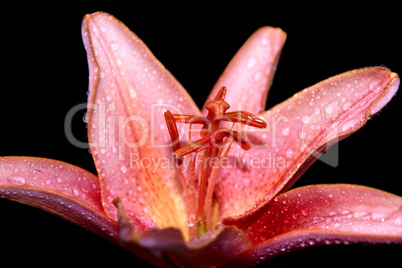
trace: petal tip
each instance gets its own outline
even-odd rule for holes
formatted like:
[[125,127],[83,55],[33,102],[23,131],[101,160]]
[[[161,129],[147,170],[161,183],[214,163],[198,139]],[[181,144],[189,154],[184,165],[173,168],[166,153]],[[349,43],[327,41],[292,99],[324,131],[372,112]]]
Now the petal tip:
[[280,27],[267,26],[263,26],[258,29],[257,30],[256,32],[266,33],[270,32],[274,32],[278,34],[283,35],[285,37],[287,36],[286,32],[281,29]]
[[400,79],[397,73],[392,72],[388,70],[390,72],[389,76],[390,77],[386,79],[386,83],[383,88],[382,92],[379,96],[372,104],[370,108],[370,115],[373,115],[377,113],[391,100],[398,90],[400,82]]

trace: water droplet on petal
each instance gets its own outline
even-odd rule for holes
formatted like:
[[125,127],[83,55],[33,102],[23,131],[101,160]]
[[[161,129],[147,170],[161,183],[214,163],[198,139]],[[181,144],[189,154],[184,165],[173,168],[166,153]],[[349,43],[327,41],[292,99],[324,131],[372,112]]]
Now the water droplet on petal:
[[119,49],[119,44],[117,43],[111,43],[111,49],[115,51]]
[[286,127],[282,129],[282,134],[285,136],[289,135],[290,131],[290,128],[288,127]]
[[364,217],[368,214],[366,211],[358,211],[354,212],[354,218],[356,219],[360,219]]
[[370,92],[371,91],[372,91],[377,94],[381,92],[382,88],[380,85],[381,85],[377,79],[373,79],[369,85]]
[[352,102],[351,101],[347,101],[349,102],[344,103],[343,107],[344,111],[346,111],[352,106]]
[[137,95],[137,93],[135,89],[131,87],[129,89],[129,94],[131,98],[135,98]]
[[286,152],[286,156],[289,158],[292,158],[293,154],[293,150],[292,149],[288,149]]
[[247,64],[247,68],[251,69],[252,68],[256,65],[257,61],[258,60],[254,57],[252,57],[248,60]]
[[120,170],[124,175],[127,171],[127,168],[123,163],[120,168]]
[[325,109],[326,113],[331,114],[333,111],[334,110],[332,106],[330,105],[326,106]]
[[301,213],[303,216],[307,216],[308,215],[308,211],[306,209],[302,209],[301,212]]
[[7,177],[8,182],[14,185],[24,185],[25,183],[25,178],[22,177],[17,175],[9,175],[11,176]]
[[88,123],[88,113],[89,112],[85,113],[83,117],[83,121],[84,123]]
[[394,224],[400,226],[402,226],[402,217],[397,217],[399,218],[395,219]]
[[244,186],[249,186],[250,184],[250,179],[246,178],[242,180],[244,181],[243,182]]

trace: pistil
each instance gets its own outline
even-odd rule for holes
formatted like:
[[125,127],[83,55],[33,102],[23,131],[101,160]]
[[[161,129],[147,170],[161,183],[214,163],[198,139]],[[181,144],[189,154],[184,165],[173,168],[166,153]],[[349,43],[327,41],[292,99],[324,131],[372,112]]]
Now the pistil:
[[[262,119],[250,113],[243,111],[225,112],[231,107],[228,103],[224,101],[227,91],[226,87],[222,87],[217,94],[214,100],[207,103],[205,107],[208,111],[207,117],[192,115],[183,115],[173,114],[169,111],[165,112],[165,119],[172,142],[173,155],[176,161],[176,167],[183,190],[184,199],[187,206],[188,222],[190,238],[196,235],[201,236],[205,233],[213,230],[213,197],[214,191],[222,164],[222,160],[226,158],[231,146],[232,141],[236,141],[245,151],[251,148],[250,144],[238,132],[231,129],[220,127],[220,121],[228,121],[234,123],[246,124],[254,127],[265,128],[266,124]],[[183,123],[190,124],[190,130],[192,124],[201,124],[202,128],[200,132],[201,139],[192,142],[189,134],[189,142],[185,145],[181,147],[176,123]],[[181,167],[185,155],[195,154],[189,157],[189,179],[186,179]],[[198,166],[198,186],[196,190],[196,166],[197,152],[203,152],[199,158],[201,163]]]

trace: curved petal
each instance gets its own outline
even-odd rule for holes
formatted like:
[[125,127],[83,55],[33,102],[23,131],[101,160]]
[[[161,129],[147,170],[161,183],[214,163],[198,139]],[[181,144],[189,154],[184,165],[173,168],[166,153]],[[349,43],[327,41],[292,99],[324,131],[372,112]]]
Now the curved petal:
[[[402,198],[392,194],[375,189],[363,186],[341,184],[339,185],[318,185],[301,187],[275,197],[266,207],[261,215],[253,219],[253,223],[247,229],[246,234],[255,246],[235,258],[232,263],[239,264],[243,267],[294,250],[317,245],[366,242],[375,243],[402,243]],[[231,267],[229,262],[227,267]]]
[[213,267],[226,261],[234,257],[249,248],[252,245],[243,232],[233,226],[226,227],[220,226],[215,231],[194,239],[186,244],[183,237],[178,229],[169,228],[165,229],[153,229],[136,238],[130,237],[131,241],[126,239],[124,246],[130,250],[138,249],[138,247],[147,249],[154,254],[158,261],[164,262],[168,265],[172,265],[175,267]]
[[99,183],[98,178],[92,174],[75,166],[62,162],[48,159],[29,157],[0,157],[0,197],[37,207],[57,215],[99,235],[109,240],[117,242],[119,226],[117,222],[106,216],[101,205]]
[[368,119],[388,103],[399,87],[399,79],[398,75],[383,67],[373,67],[351,71],[332,77],[302,91],[263,114],[264,120],[269,124],[265,130],[253,133],[249,131],[242,134],[253,145],[251,150],[244,152],[237,148],[232,149],[230,153],[232,159],[230,168],[221,170],[222,178],[216,188],[217,195],[222,206],[221,210],[225,218],[243,214],[247,211],[255,211],[279,192],[291,186],[310,165],[321,155],[320,151],[324,151],[339,140],[353,133],[365,124]]
[[184,89],[153,55],[141,40],[119,21],[110,15],[99,12],[84,17],[82,30],[84,43],[87,51],[90,72],[89,95],[89,119],[88,128],[92,151],[100,178],[102,201],[107,215],[116,219],[116,209],[112,203],[113,199],[120,197],[129,215],[145,221],[145,225],[149,226],[186,228],[185,210],[180,188],[176,175],[168,131],[165,124],[163,113],[168,109],[177,114],[187,113],[192,114],[200,114],[199,110]]
[[[207,100],[207,102],[213,99],[221,87],[224,86],[228,88],[227,95],[225,101],[232,105],[231,110],[244,110],[255,114],[259,114],[264,111],[269,88],[272,83],[273,78],[283,45],[286,39],[286,33],[279,28],[275,28],[266,26],[259,29],[250,37],[232,59],[215,85]],[[206,112],[204,108],[203,112]]]
[[132,224],[126,214],[120,199],[115,199],[114,204],[118,209],[118,214],[120,227],[120,237],[123,246],[135,254],[147,260],[153,264],[159,267],[212,267],[232,258],[250,247],[251,243],[241,230],[233,226],[224,226],[220,225],[216,227],[215,231],[206,233],[201,237],[195,237],[190,242],[186,242],[181,230],[173,228],[157,229],[151,229],[138,235],[137,226]]

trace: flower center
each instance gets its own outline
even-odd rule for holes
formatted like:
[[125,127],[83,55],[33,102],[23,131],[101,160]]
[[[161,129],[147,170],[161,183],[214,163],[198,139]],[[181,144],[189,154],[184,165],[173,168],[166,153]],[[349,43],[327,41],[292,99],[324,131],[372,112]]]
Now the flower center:
[[[265,128],[267,125],[262,119],[248,112],[242,111],[226,112],[231,106],[224,100],[227,92],[226,87],[222,87],[217,94],[214,100],[207,103],[205,107],[208,111],[207,117],[192,115],[172,114],[169,110],[164,114],[169,133],[172,141],[173,154],[176,160],[176,165],[182,186],[187,209],[190,238],[196,235],[200,236],[206,232],[212,230],[213,198],[214,189],[222,164],[228,153],[233,141],[237,142],[241,148],[248,151],[251,147],[249,142],[243,138],[239,132],[232,130],[233,126],[230,129],[220,126],[222,121],[233,123],[238,123],[260,128]],[[182,147],[180,144],[179,133],[177,127],[177,123],[183,123],[190,124],[190,129],[192,124],[199,124],[203,126],[200,132],[201,139],[192,142],[190,138],[188,143]],[[189,179],[185,178],[182,168],[185,155],[189,155]],[[198,174],[196,174],[196,163],[197,159],[199,160],[198,169]],[[201,155],[197,158],[197,152],[201,152]]]

